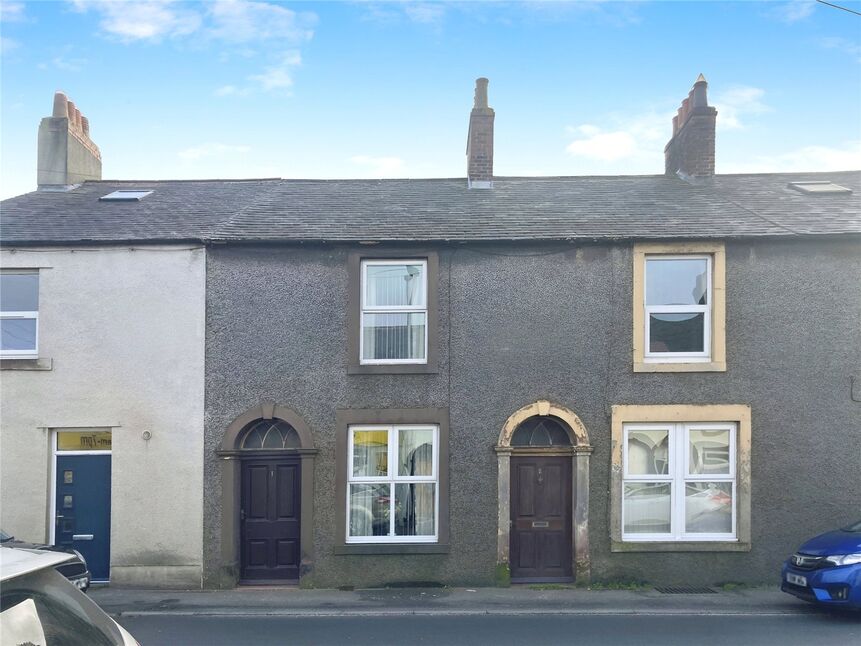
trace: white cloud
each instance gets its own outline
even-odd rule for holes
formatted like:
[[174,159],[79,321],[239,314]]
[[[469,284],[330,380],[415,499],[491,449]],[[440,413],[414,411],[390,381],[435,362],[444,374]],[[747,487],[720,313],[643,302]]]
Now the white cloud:
[[375,177],[400,177],[404,176],[405,163],[403,159],[396,157],[375,157],[364,155],[350,157],[351,162],[367,170],[369,175]]
[[802,20],[810,16],[814,12],[816,3],[814,0],[791,0],[793,1],[779,3],[772,7],[770,12],[772,16],[783,22],[792,23]]
[[25,6],[23,2],[17,2],[5,0],[0,4],[0,22],[6,23],[9,22],[23,22],[27,20],[25,12]]
[[638,145],[633,135],[629,132],[624,131],[602,132],[594,127],[589,125],[577,128],[586,138],[573,140],[566,149],[569,154],[603,161],[614,161],[630,157],[638,152]]
[[73,72],[79,72],[87,62],[87,60],[83,58],[66,58],[61,56],[57,56],[50,60],[52,61],[38,64],[37,67],[43,70],[53,67],[62,71]]
[[101,16],[100,27],[109,34],[127,42],[142,40],[158,41],[165,37],[178,37],[192,34],[200,28],[202,20],[200,15],[183,4],[170,0],[138,0],[126,2],[118,0],[71,0],[74,7],[78,12],[97,11]]
[[14,49],[20,47],[20,43],[13,39],[3,36],[0,39],[0,53],[5,53],[9,52]]
[[408,19],[414,22],[424,24],[437,24],[442,20],[445,14],[445,8],[441,3],[431,2],[410,2],[404,6],[404,13]]
[[240,43],[274,39],[285,41],[289,44],[297,44],[311,39],[313,35],[312,25],[316,24],[317,16],[309,12],[298,13],[283,6],[261,2],[239,2],[235,0],[220,0],[211,5],[209,11],[213,24],[209,34],[215,38],[229,42]]
[[268,53],[271,64],[259,73],[246,77],[252,84],[244,87],[229,82],[213,91],[216,96],[247,95],[257,88],[267,91],[290,88],[293,84],[293,69],[301,64],[300,52],[295,48],[284,51],[284,47],[297,46],[313,38],[317,15],[311,12],[300,12],[289,9],[280,4],[260,1],[220,0],[209,3],[193,4],[175,0],[68,0],[78,12],[93,11],[100,15],[100,29],[124,42],[148,41],[157,42],[165,38],[177,38],[196,34],[200,40],[231,45],[228,51],[221,52],[222,61],[234,56],[251,58],[260,51]]
[[745,127],[742,119],[748,116],[771,112],[771,108],[762,102],[765,93],[763,89],[747,86],[733,86],[716,96],[713,103],[718,112],[717,123],[717,128],[726,130],[741,129]]
[[820,40],[820,45],[827,49],[835,49],[855,58],[857,62],[861,62],[861,43],[851,41],[841,37],[828,37]]
[[247,87],[238,87],[234,85],[225,85],[218,88],[214,91],[214,95],[219,97],[234,96],[248,96],[251,92],[251,88]]
[[267,91],[278,89],[285,89],[291,87],[293,83],[292,70],[301,65],[301,58],[300,54],[296,49],[283,53],[280,61],[274,65],[267,67],[261,74],[249,76],[249,80],[254,82]]
[[568,134],[576,138],[566,146],[566,152],[575,159],[609,163],[622,161],[626,162],[626,172],[651,172],[661,164],[665,140],[669,138],[669,125],[672,115],[649,111],[638,115],[628,116],[618,114],[610,115],[610,126],[600,127],[590,123],[567,128]]
[[379,2],[368,2],[364,4],[364,19],[377,22],[388,23],[395,23],[405,21],[426,25],[439,26],[444,18],[448,8],[455,6],[462,11],[466,5],[456,5],[452,4],[447,7],[444,2],[420,2],[412,0],[394,0]]
[[739,162],[721,163],[719,169],[721,173],[799,172],[852,170],[861,168],[861,141],[851,141],[835,147],[816,145],[802,147],[791,151],[770,155],[759,156]]
[[177,153],[180,158],[187,161],[196,161],[208,158],[221,158],[238,155],[244,155],[251,151],[251,147],[246,145],[233,145],[221,143],[211,142],[206,143],[180,151]]

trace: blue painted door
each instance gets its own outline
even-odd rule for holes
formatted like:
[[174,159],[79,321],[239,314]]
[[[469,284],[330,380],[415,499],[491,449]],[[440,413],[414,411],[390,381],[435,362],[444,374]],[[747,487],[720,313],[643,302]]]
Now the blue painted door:
[[55,543],[78,550],[85,558],[94,581],[109,581],[110,547],[111,455],[57,455],[56,495],[56,516]]

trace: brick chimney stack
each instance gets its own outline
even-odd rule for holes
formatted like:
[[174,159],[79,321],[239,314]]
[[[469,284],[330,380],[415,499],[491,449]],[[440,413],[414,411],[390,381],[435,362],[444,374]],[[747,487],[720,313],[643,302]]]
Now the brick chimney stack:
[[468,188],[485,189],[493,188],[493,133],[495,113],[488,105],[487,87],[489,82],[487,78],[477,78],[476,83],[474,105],[470,117],[467,147],[466,151],[468,166]]
[[696,178],[715,176],[715,131],[717,111],[714,107],[708,105],[707,96],[707,80],[700,74],[689,94],[684,100],[673,120],[673,134],[665,149],[665,174]]
[[89,121],[63,92],[57,91],[54,96],[52,116],[43,118],[39,126],[38,142],[37,181],[39,189],[48,190],[64,189],[87,180],[101,180],[101,157],[99,149],[89,136]]

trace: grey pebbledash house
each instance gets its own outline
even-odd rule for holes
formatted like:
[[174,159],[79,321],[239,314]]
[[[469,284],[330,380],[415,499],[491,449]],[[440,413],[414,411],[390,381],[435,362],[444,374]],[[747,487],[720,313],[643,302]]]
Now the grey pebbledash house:
[[[861,497],[859,434],[861,414],[861,172],[714,175],[716,110],[707,103],[705,78],[699,77],[675,119],[662,176],[505,178],[493,177],[493,111],[487,104],[487,80],[479,79],[468,133],[468,178],[382,181],[134,182],[88,181],[70,191],[31,194],[3,202],[3,246],[184,242],[206,245],[203,454],[186,456],[203,463],[203,586],[293,581],[306,586],[356,586],[429,581],[451,584],[609,580],[699,584],[771,580],[801,538],[857,516]],[[118,189],[153,193],[128,203],[99,202],[99,198]],[[224,194],[211,218],[193,205]]]

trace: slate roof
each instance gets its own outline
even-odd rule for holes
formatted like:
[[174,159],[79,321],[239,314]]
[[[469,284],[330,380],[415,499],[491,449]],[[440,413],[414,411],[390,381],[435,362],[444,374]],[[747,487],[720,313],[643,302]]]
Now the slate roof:
[[[0,239],[3,243],[24,242],[36,243],[171,240],[200,240],[265,191],[283,180],[264,180],[137,181],[88,181],[67,192],[37,191],[0,201]],[[153,190],[152,194],[137,202],[100,202],[99,198],[117,190]]]
[[[5,244],[78,242],[203,240],[242,241],[456,241],[665,238],[717,238],[861,233],[861,171],[820,173],[725,175],[694,183],[663,176],[497,178],[491,190],[467,190],[465,179],[376,180],[239,180],[122,182],[110,181],[88,182],[69,192],[35,192],[0,202],[0,239]],[[831,181],[854,190],[851,195],[805,195],[786,187],[790,181]],[[116,189],[154,189],[154,193],[137,203],[100,202],[98,198]]]

